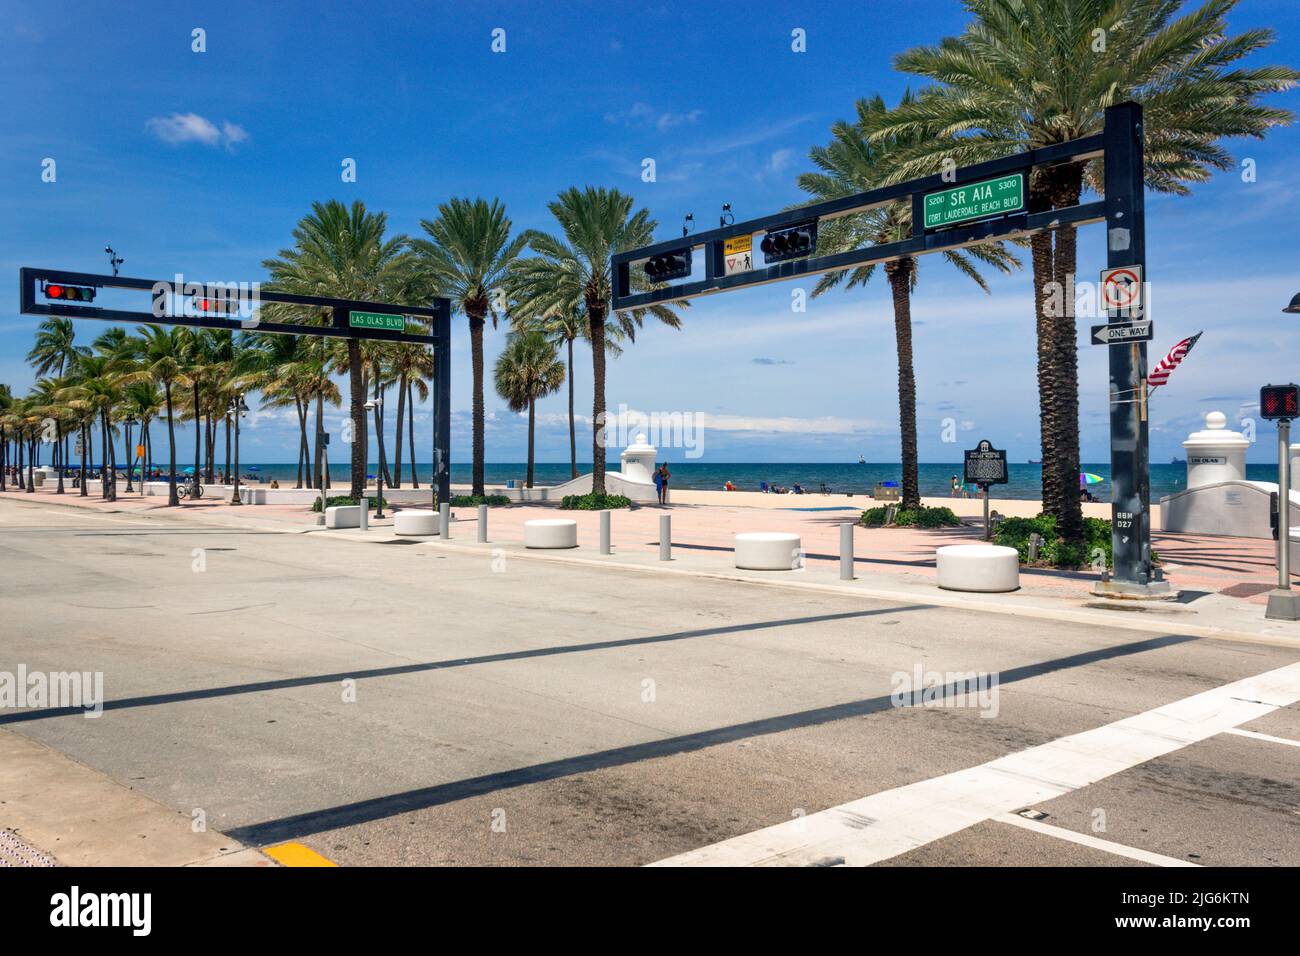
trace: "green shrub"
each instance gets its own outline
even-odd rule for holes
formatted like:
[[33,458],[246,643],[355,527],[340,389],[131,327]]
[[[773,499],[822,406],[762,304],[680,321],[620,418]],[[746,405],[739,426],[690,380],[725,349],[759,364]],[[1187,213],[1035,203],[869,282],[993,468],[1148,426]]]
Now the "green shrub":
[[508,506],[512,503],[509,497],[502,495],[456,495],[451,497],[450,504],[454,507],[474,507],[480,504],[485,504],[491,507]]
[[564,510],[600,510],[628,508],[632,503],[630,499],[625,496],[608,494],[600,495],[591,493],[584,495],[573,495],[563,496],[560,507]]
[[[333,496],[327,498],[325,507],[348,506],[353,506],[358,504],[357,500],[350,496]],[[321,500],[318,496],[313,502],[312,509],[313,512],[322,512]],[[370,509],[374,509],[377,505],[378,501],[373,497],[368,499]],[[382,502],[382,507],[389,507],[389,501],[385,498]]]
[[[962,522],[949,507],[928,507],[922,506],[914,509],[897,508],[892,527],[916,527],[924,529],[959,526]],[[865,527],[884,527],[886,523],[887,506],[879,506],[864,511],[858,523]]]
[[1068,568],[1091,566],[1100,555],[1108,568],[1113,565],[1111,526],[1109,521],[1097,518],[1084,518],[1084,540],[1082,546],[1067,544],[1057,537],[1055,518],[1041,514],[1034,518],[1007,518],[999,524],[994,537],[995,544],[1015,548],[1022,563],[1029,563],[1029,537],[1036,532],[1043,540],[1038,551],[1037,565]]

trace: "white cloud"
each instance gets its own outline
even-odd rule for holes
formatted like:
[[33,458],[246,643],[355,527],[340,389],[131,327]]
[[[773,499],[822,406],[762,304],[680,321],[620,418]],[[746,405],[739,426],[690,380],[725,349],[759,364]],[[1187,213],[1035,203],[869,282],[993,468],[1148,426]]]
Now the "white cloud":
[[219,128],[215,123],[196,113],[173,113],[168,117],[157,116],[147,120],[146,129],[161,141],[174,145],[193,142],[212,147],[223,147],[229,151],[233,150],[234,146],[247,140],[250,136],[244,128],[227,120]]
[[622,111],[606,113],[604,118],[607,123],[634,126],[652,125],[662,132],[678,126],[695,124],[704,116],[704,110],[696,109],[683,112],[660,112],[647,103],[639,101]]

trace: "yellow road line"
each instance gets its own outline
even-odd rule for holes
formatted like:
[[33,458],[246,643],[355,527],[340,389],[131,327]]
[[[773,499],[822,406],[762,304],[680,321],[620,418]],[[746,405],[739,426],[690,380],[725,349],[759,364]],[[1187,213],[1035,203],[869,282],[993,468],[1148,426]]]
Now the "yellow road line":
[[264,853],[284,866],[289,867],[334,867],[338,865],[311,849],[299,843],[291,842],[263,849]]

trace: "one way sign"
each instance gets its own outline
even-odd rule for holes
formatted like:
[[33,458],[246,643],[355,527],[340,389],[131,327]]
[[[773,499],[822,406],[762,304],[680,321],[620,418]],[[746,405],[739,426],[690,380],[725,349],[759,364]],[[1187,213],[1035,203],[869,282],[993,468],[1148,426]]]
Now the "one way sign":
[[1133,323],[1098,325],[1092,327],[1092,344],[1111,345],[1119,345],[1153,340],[1153,321],[1149,319]]

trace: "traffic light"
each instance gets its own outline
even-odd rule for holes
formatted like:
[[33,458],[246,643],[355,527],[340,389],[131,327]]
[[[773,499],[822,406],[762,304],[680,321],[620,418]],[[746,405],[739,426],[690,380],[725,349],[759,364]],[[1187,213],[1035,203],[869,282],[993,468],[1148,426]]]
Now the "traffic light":
[[230,316],[238,313],[238,303],[229,299],[221,298],[212,298],[194,297],[192,301],[195,309],[198,314],[206,316]]
[[96,289],[92,287],[73,286],[57,283],[46,283],[43,288],[44,293],[48,299],[76,302],[90,302],[94,300],[96,293]]
[[1300,417],[1300,387],[1295,384],[1268,385],[1261,388],[1260,395],[1261,417],[1267,420],[1292,420]]
[[764,237],[760,245],[765,257],[765,263],[773,263],[807,256],[811,254],[816,245],[817,231],[817,224],[815,220],[810,222],[769,232]]
[[692,262],[692,248],[688,246],[648,258],[644,264],[644,270],[647,277],[653,281],[659,282],[687,277],[691,274]]

